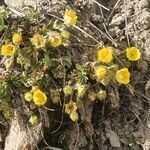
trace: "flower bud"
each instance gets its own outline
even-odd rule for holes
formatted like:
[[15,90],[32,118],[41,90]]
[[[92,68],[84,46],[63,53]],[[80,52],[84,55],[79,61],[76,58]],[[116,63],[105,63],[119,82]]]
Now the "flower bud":
[[18,33],[15,33],[12,38],[13,43],[16,44],[20,44],[22,41],[22,35]]
[[78,113],[75,111],[73,111],[70,115],[71,120],[75,122],[76,121],[78,121],[79,117]]
[[97,93],[97,97],[101,102],[101,100],[105,100],[107,95],[106,91],[102,90],[101,90]]
[[28,93],[25,93],[24,97],[26,101],[30,102],[31,101],[32,101],[33,96],[31,92],[26,92]]
[[71,114],[73,112],[77,110],[77,106],[76,103],[71,101],[72,102],[70,102],[66,104],[65,105],[65,111],[67,114]]
[[30,123],[33,125],[37,125],[38,123],[38,117],[36,115],[32,115],[29,120],[29,124]]
[[71,95],[73,91],[73,87],[69,85],[65,86],[63,89],[63,93],[64,91],[65,96],[70,96]]
[[87,85],[83,85],[79,84],[77,85],[78,97],[83,97],[85,94],[87,89]]

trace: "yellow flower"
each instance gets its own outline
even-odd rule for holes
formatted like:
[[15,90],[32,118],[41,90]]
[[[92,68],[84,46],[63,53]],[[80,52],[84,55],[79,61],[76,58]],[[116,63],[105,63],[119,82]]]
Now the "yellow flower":
[[76,103],[75,103],[71,101],[72,102],[70,102],[67,104],[65,104],[65,111],[67,114],[71,114],[73,112],[77,110],[77,106]]
[[50,35],[49,39],[51,46],[56,47],[60,46],[62,43],[62,37],[59,33],[55,33],[51,35]]
[[24,97],[26,101],[30,102],[31,100],[32,102],[33,94],[30,92],[26,92],[28,93],[25,93]]
[[113,56],[112,49],[107,47],[103,48],[99,50],[98,51],[98,61],[102,62],[107,64],[112,62],[113,58]]
[[45,93],[44,93],[40,90],[38,89],[34,91],[33,96],[33,101],[36,105],[40,106],[44,105],[47,101],[47,97],[46,97]]
[[126,54],[127,58],[131,61],[136,61],[140,59],[141,55],[141,54],[140,50],[135,47],[130,47],[126,49]]
[[6,44],[2,46],[1,51],[2,55],[6,56],[10,56],[14,54],[16,51],[16,49],[14,45],[12,44]]
[[44,48],[45,46],[45,41],[46,41],[43,35],[37,34],[35,35],[31,38],[31,40],[32,44],[37,48]]
[[70,115],[71,120],[75,122],[76,121],[78,121],[79,117],[78,113],[75,111],[73,111]]
[[74,25],[77,23],[77,16],[75,11],[74,10],[70,10],[66,9],[64,16],[64,22],[69,25],[73,26]]
[[116,79],[118,83],[123,84],[128,84],[130,81],[130,71],[129,73],[128,68],[124,68],[119,70],[116,72]]
[[17,33],[15,33],[12,38],[13,43],[16,44],[20,44],[22,42],[22,38],[21,34]]
[[100,79],[104,78],[106,75],[107,71],[105,67],[101,66],[97,67],[95,69],[95,75]]
[[73,91],[73,87],[68,85],[66,86],[65,86],[63,90],[65,95],[67,96],[71,95]]

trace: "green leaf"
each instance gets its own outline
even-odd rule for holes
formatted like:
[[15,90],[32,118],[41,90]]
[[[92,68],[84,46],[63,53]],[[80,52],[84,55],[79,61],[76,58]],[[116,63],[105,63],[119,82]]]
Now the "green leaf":
[[4,21],[3,17],[0,17],[0,31],[2,31],[5,27]]
[[76,79],[77,79],[79,83],[84,84],[86,84],[89,78],[88,77],[87,67],[86,69],[85,67],[78,64],[76,65],[77,71],[77,75]]
[[71,59],[70,58],[66,56],[67,57],[62,57],[62,62],[65,66],[70,67],[71,67],[72,63],[71,64]]
[[5,82],[1,82],[0,85],[0,98],[5,97],[10,91],[10,87],[8,83],[4,81]]
[[51,65],[52,64],[52,60],[49,58],[48,54],[44,54],[43,63],[47,65]]

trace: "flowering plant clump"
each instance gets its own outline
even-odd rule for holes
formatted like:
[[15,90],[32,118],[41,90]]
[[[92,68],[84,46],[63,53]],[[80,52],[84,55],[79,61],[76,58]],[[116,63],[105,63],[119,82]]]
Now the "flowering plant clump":
[[[44,122],[49,127],[49,119],[51,123],[55,122],[61,124],[58,128],[71,125],[74,124],[78,129],[78,123],[89,133],[84,135],[92,134],[94,127],[96,121],[99,125],[103,125],[100,121],[114,115],[117,110],[121,111],[121,109],[115,109],[123,106],[119,103],[124,104],[124,95],[129,95],[129,90],[132,94],[131,98],[134,97],[134,88],[139,82],[136,78],[137,75],[147,70],[148,66],[145,61],[144,68],[142,65],[142,53],[140,48],[134,46],[125,48],[125,49],[120,46],[109,46],[112,44],[106,40],[104,40],[104,44],[99,41],[89,33],[85,31],[85,28],[81,28],[83,23],[78,21],[79,16],[74,10],[70,9],[63,10],[63,15],[61,18],[51,14],[39,15],[37,11],[32,11],[28,14],[25,14],[26,18],[22,17],[14,22],[10,22],[12,16],[5,18],[3,23],[8,22],[2,30],[0,50],[0,112],[7,120],[18,106],[24,114],[27,122],[31,127]],[[125,103],[125,105],[130,105],[132,108],[132,103],[130,101],[129,104]],[[149,90],[149,84],[144,88]],[[148,77],[144,75],[143,79],[147,79]],[[89,37],[93,42],[87,40]],[[96,114],[96,119],[92,117]],[[140,95],[143,99],[147,98]],[[123,97],[121,101],[119,97]],[[88,129],[86,127],[88,122]],[[111,114],[106,115],[108,112]],[[11,33],[9,35],[5,33]]]

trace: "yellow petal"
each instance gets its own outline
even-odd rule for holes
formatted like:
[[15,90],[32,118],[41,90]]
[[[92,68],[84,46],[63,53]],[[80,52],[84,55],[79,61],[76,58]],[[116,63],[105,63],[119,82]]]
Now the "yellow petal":
[[73,26],[74,25],[77,23],[77,16],[75,11],[74,10],[70,10],[66,9],[64,16],[64,22],[69,25]]
[[103,48],[99,50],[98,51],[98,61],[108,64],[112,62],[113,58],[113,56],[112,49],[110,48],[104,47],[106,48]]
[[2,55],[6,56],[10,56],[14,54],[16,51],[16,49],[14,45],[12,44],[6,44],[2,46],[1,51]]
[[140,50],[135,47],[130,47],[126,49],[126,54],[127,58],[131,61],[136,61],[140,59],[141,58],[141,54]]
[[33,94],[33,102],[38,106],[42,106],[47,102],[47,98],[45,94],[45,93],[38,89],[39,90],[35,90]]
[[13,43],[16,44],[20,44],[22,42],[22,38],[21,34],[17,33],[15,33],[12,38]]
[[60,34],[54,34],[56,35],[51,35],[49,38],[49,39],[51,46],[56,47],[60,46],[62,43],[62,38]]
[[73,87],[68,85],[63,88],[63,89],[65,96],[67,96],[71,95],[73,91]]
[[118,83],[123,84],[128,84],[130,81],[130,71],[129,73],[128,68],[123,68],[119,70],[116,72],[116,79]]
[[73,111],[70,115],[71,120],[75,122],[76,121],[78,121],[79,117],[78,113],[75,111]]
[[70,103],[69,101],[69,103],[65,105],[65,111],[67,114],[71,114],[72,112],[77,110],[77,106],[76,103],[75,103],[71,101]]
[[105,77],[107,72],[106,67],[102,66],[99,66],[95,68],[95,75],[100,79],[104,78]]
[[30,102],[31,101],[32,101],[33,96],[31,92],[26,92],[28,93],[25,93],[24,97],[26,101]]
[[45,47],[45,43],[46,41],[43,35],[37,34],[35,35],[31,38],[32,45],[33,44],[37,49],[40,48],[44,48]]

